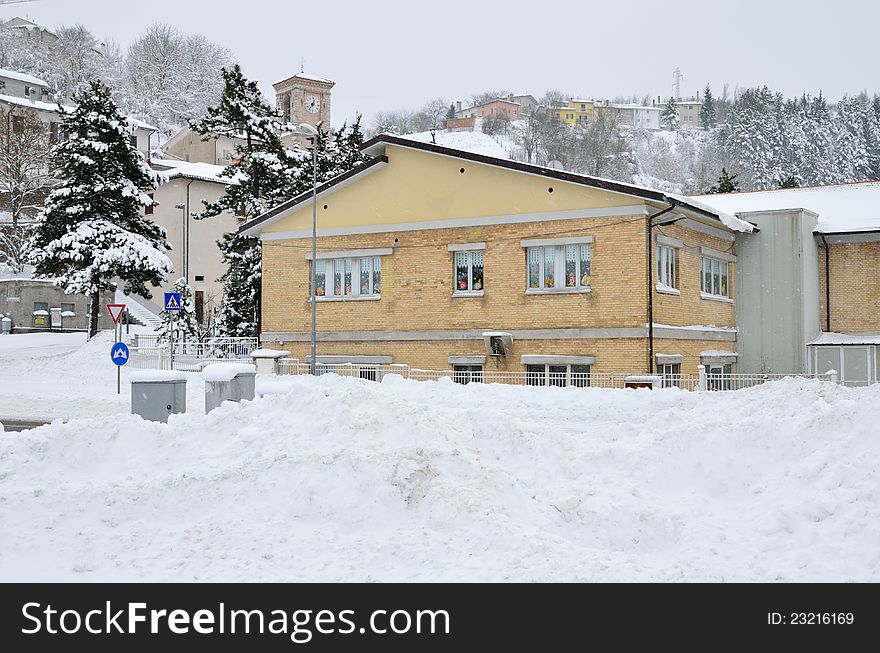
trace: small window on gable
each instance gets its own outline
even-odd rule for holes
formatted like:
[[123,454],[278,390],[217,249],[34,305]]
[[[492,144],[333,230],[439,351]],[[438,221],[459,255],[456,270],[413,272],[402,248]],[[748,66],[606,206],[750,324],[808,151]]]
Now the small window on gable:
[[[154,206],[151,202],[151,204],[145,206],[144,209],[144,214],[147,215],[153,215],[154,213]],[[154,195],[152,193],[147,196],[149,197],[151,201],[154,199]]]

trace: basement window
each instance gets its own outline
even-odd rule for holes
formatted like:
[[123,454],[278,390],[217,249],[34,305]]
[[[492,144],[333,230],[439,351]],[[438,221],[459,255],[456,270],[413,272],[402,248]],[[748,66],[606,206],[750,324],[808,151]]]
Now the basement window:
[[483,380],[483,365],[463,365],[457,364],[453,366],[453,381],[460,384],[477,383],[481,383]]
[[564,387],[568,386],[579,387],[589,387],[591,365],[567,364],[528,364],[526,368],[526,384],[534,386],[551,386]]

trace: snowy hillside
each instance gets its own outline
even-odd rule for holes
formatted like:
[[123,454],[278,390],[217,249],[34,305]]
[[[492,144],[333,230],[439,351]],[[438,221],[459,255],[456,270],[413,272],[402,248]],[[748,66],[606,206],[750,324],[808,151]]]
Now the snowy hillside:
[[[473,131],[443,131],[436,132],[436,144],[442,146],[458,149],[477,154],[505,159],[511,159],[509,151],[497,140],[491,136],[477,130]],[[406,134],[403,138],[430,143],[432,139],[430,131],[412,134]]]
[[789,380],[734,393],[456,385],[450,382],[410,382],[393,376],[380,383],[326,376],[281,378],[259,389],[278,393],[241,405],[227,404],[210,414],[175,415],[166,426],[130,416],[95,416],[0,438],[0,581],[161,581],[182,580],[371,581],[549,581],[553,580],[880,581],[880,496],[876,489],[880,386],[851,390],[814,381]]

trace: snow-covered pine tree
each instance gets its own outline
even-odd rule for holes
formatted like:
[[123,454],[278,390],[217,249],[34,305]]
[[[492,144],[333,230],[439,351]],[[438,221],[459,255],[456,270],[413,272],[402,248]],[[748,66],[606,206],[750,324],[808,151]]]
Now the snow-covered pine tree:
[[196,314],[193,291],[187,282],[186,278],[182,277],[175,282],[170,291],[180,293],[180,310],[175,312],[169,311],[163,311],[161,315],[162,322],[157,331],[160,342],[168,342],[172,340],[176,342],[196,342],[202,337]]
[[667,129],[672,130],[676,130],[679,124],[679,119],[676,101],[674,97],[670,97],[665,105],[660,117],[661,124]]
[[146,285],[158,286],[172,270],[172,263],[164,252],[170,249],[165,230],[143,216],[142,208],[154,204],[148,193],[156,187],[156,174],[150,170],[143,157],[129,141],[132,130],[112,99],[110,89],[99,81],[92,81],[88,88],[73,96],[77,107],[61,116],[62,130],[70,136],[68,140],[55,146],[53,154],[59,185],[50,193],[38,218],[30,245],[31,259],[37,276],[51,278],[69,294],[84,293],[89,297],[89,337],[96,335],[100,291],[116,289],[115,279],[122,279],[125,293],[133,292],[148,298],[152,296]]
[[701,109],[701,123],[704,128],[709,129],[714,128],[717,124],[715,104],[715,101],[709,84],[707,84],[704,91]]
[[[209,107],[205,118],[191,122],[191,127],[205,139],[223,136],[241,136],[245,143],[236,147],[236,161],[221,174],[234,181],[216,202],[207,203],[198,218],[209,218],[226,211],[248,218],[256,216],[289,198],[294,181],[294,172],[307,153],[286,148],[280,134],[291,129],[290,125],[282,124],[280,112],[266,103],[256,83],[245,78],[238,64],[223,70],[224,88],[217,107]],[[218,243],[223,260],[230,266],[222,278],[224,293],[220,323],[226,335],[255,336],[259,332],[260,259],[260,241],[256,238],[228,234]]]
[[737,180],[738,174],[730,175],[726,170],[726,168],[722,167],[721,175],[719,176],[718,183],[707,190],[707,194],[735,193],[740,191],[740,186]]

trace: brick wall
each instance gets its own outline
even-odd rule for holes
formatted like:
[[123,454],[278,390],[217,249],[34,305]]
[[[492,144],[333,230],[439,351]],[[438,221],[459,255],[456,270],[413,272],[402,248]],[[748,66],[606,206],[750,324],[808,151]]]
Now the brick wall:
[[[391,247],[395,252],[382,258],[382,288],[380,301],[318,302],[319,333],[367,331],[498,330],[612,328],[643,328],[647,322],[645,216],[621,216],[604,218],[326,237],[319,238],[319,251]],[[310,250],[310,238],[263,242],[263,332],[308,332],[310,328],[309,285],[310,266],[305,256]],[[695,325],[734,326],[733,304],[700,299],[700,245],[727,251],[732,243],[676,224],[662,228],[664,234],[685,241],[678,260],[680,297],[655,293],[655,322],[680,326]],[[521,239],[591,236],[591,292],[578,294],[526,295],[526,254]],[[647,368],[647,340],[643,337],[626,338],[566,339],[515,339],[510,356],[499,365],[500,370],[523,371],[520,358],[524,354],[595,355],[595,372],[645,372]],[[395,362],[425,369],[448,369],[448,356],[486,354],[482,339],[319,342],[319,354],[392,356]],[[447,250],[450,243],[486,242],[483,297],[453,297],[453,253]],[[735,342],[656,339],[654,352],[686,355],[682,372],[696,374],[700,350],[735,350]],[[307,342],[285,342],[282,346],[303,361],[310,347]]]
[[[830,279],[831,313],[830,330],[834,332],[880,332],[880,281],[877,276],[877,272],[880,268],[880,243],[868,243],[830,244]],[[821,328],[825,331],[827,314],[826,295],[825,251],[820,247],[819,256],[819,267]]]

